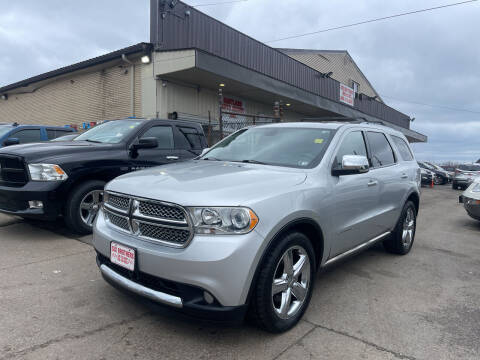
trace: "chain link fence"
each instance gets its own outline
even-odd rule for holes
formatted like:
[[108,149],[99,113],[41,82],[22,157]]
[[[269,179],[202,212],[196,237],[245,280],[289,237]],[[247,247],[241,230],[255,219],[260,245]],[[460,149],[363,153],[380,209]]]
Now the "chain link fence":
[[208,124],[202,124],[209,146],[213,145],[236,131],[249,126],[268,124],[280,122],[280,118],[278,117],[263,115],[256,115],[222,111],[221,114],[220,120],[216,119],[209,119]]

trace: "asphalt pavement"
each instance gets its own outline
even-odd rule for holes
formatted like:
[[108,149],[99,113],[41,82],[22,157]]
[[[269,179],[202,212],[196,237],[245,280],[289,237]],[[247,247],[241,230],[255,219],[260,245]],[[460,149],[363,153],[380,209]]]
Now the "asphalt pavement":
[[177,316],[168,309],[158,309],[114,289],[103,281],[96,266],[90,237],[79,237],[69,233],[60,222],[52,223],[27,222],[0,214],[0,359],[288,359],[480,359],[480,223],[468,217],[458,199],[460,193],[445,185],[423,190],[415,244],[411,254],[402,257],[388,254],[378,245],[361,254],[320,272],[309,309],[299,325],[285,334],[272,335],[247,324],[240,326],[213,325]]

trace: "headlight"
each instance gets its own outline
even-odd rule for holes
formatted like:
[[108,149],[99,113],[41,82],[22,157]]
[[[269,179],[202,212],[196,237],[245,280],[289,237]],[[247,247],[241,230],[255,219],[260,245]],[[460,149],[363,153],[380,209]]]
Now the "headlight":
[[197,234],[244,234],[249,232],[255,228],[259,220],[255,213],[250,208],[236,207],[194,207],[188,209],[193,220],[195,232]]
[[60,166],[53,164],[28,164],[30,175],[31,180],[36,181],[60,181],[65,180],[69,177]]
[[475,184],[472,189],[471,191],[474,192],[480,192],[480,182],[476,184]]

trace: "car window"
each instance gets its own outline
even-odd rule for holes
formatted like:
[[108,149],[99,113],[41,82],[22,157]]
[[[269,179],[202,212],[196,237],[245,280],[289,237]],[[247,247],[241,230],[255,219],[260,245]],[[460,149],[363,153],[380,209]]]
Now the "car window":
[[480,171],[480,165],[474,164],[463,164],[458,166],[458,169],[465,171]]
[[231,135],[215,145],[212,149],[203,156],[202,159],[209,160],[240,162],[260,163],[268,165],[292,167],[297,168],[311,168],[317,165],[321,160],[335,132],[333,129],[313,128],[277,127],[261,126],[241,130]]
[[18,138],[20,144],[30,143],[34,142],[38,142],[42,141],[41,138],[41,134],[40,129],[27,129],[23,130],[20,130],[14,133],[9,137],[14,138]]
[[4,125],[6,126],[0,126],[0,137],[1,137],[9,133],[13,128],[12,126],[8,126]]
[[366,133],[370,147],[371,153],[371,163],[372,167],[377,167],[389,165],[395,163],[395,159],[393,151],[389,142],[384,134],[380,132],[374,132],[370,131]]
[[187,142],[193,150],[194,149],[203,149],[202,142],[203,135],[196,129],[188,127],[179,127],[177,128],[181,131],[180,132],[185,138]]
[[342,164],[342,160],[344,155],[360,155],[367,156],[367,152],[365,142],[363,135],[361,131],[355,131],[346,135],[342,142],[341,146],[337,152],[334,162],[334,168],[340,168]]
[[411,152],[409,147],[405,141],[401,138],[396,136],[391,136],[394,141],[398,149],[403,160],[408,161],[414,160],[413,159],[413,155]]
[[75,138],[74,141],[87,141],[99,143],[105,143],[116,144],[126,140],[133,133],[137,131],[136,128],[143,124],[143,120],[135,121],[137,120],[124,119],[126,120],[119,120],[109,121],[102,124],[96,126]]
[[46,129],[47,133],[48,140],[51,140],[71,133],[71,131],[58,129]]
[[174,145],[173,132],[172,127],[168,126],[153,126],[144,133],[141,138],[153,137],[158,139],[158,148],[163,149],[173,149]]

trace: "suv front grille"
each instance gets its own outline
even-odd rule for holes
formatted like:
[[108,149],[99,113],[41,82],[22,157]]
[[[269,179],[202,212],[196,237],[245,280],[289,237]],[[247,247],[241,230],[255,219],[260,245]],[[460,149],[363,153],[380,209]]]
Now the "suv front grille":
[[179,205],[146,199],[135,198],[120,194],[107,193],[106,200],[104,205],[105,215],[108,224],[119,230],[130,233],[148,241],[162,243],[176,247],[186,247],[193,236],[193,232],[185,209]]
[[0,185],[12,187],[20,187],[25,185],[28,181],[28,176],[25,165],[22,158],[17,156],[7,155],[2,155],[0,158]]
[[139,212],[143,215],[153,217],[173,220],[180,221],[185,221],[185,213],[180,209],[176,207],[142,201],[140,201],[139,208]]

